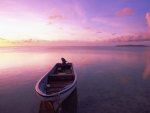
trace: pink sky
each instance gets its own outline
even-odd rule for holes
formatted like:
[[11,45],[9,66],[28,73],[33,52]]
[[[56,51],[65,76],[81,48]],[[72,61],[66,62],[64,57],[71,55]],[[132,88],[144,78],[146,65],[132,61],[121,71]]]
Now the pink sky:
[[108,4],[108,0],[88,0],[90,1],[82,0],[63,0],[65,1],[57,0],[47,0],[43,1],[39,0],[1,0],[0,9],[0,46],[7,45],[11,44],[18,43],[18,45],[24,44],[28,45],[44,45],[44,43],[47,45],[53,45],[52,42],[59,44],[64,45],[71,42],[75,45],[87,45],[91,43],[91,45],[107,45],[111,43],[118,42],[118,43],[127,42],[131,43],[135,42],[142,43],[150,40],[150,4],[147,0],[139,1],[135,0],[131,1],[125,0],[122,1],[118,0],[113,0]]

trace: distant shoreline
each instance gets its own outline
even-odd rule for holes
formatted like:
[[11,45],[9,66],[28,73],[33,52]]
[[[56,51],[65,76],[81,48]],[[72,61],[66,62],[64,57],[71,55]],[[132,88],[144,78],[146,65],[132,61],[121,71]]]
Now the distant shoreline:
[[149,46],[143,45],[117,45],[114,47],[147,47]]

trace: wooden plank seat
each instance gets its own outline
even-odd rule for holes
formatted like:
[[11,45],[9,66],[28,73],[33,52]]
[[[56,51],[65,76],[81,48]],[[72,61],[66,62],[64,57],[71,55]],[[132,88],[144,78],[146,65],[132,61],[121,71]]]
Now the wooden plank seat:
[[48,76],[48,80],[47,84],[50,86],[46,88],[47,95],[48,94],[49,94],[61,91],[63,89],[68,85],[72,83],[74,79],[74,76],[72,75],[55,75],[57,76],[53,75],[54,76]]
[[74,76],[72,75],[55,75],[51,76],[48,76],[48,83],[54,82],[57,81],[63,81],[61,82],[65,81],[63,82],[68,81],[73,81],[74,80]]

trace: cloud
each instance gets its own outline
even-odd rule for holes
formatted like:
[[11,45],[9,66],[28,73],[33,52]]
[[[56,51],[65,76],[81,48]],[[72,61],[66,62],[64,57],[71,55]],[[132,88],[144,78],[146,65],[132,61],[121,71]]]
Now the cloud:
[[7,45],[11,46],[11,42],[8,40],[4,38],[1,38],[0,36],[0,47],[9,46]]
[[67,18],[67,19],[72,18],[76,18],[76,20],[80,20],[80,21],[84,22],[86,21],[85,17],[86,18],[85,14],[86,15],[84,10],[78,2],[74,2],[76,3],[70,4],[71,3],[64,4],[60,7],[56,7],[51,9],[50,11],[50,15],[49,18],[48,16],[49,20],[63,20]]
[[79,2],[75,1],[72,3],[68,3],[64,4],[61,10],[62,10],[67,17],[74,20],[74,18],[76,22],[80,22],[82,24],[88,23],[87,22],[86,12],[84,8]]
[[82,7],[78,4],[76,3],[74,6],[74,10],[77,15],[81,17],[85,17],[85,12]]
[[3,42],[8,42],[10,41],[5,38],[0,37],[0,41]]
[[93,20],[92,21],[101,23],[105,23],[103,24],[107,23],[106,19],[99,17],[95,17],[91,19]]
[[117,33],[112,33],[112,35],[117,35]]
[[120,10],[116,13],[116,16],[121,16],[119,17],[125,16],[129,16],[134,14],[134,10],[132,8],[126,7]]
[[15,41],[11,42],[12,46],[84,46],[85,45],[86,46],[90,44],[90,45],[93,44],[94,46],[95,43],[89,41],[85,41],[73,40],[60,40],[56,41],[58,40],[54,41],[44,40],[38,40],[29,39],[25,40]]
[[0,37],[0,40],[7,40],[5,39]]
[[109,41],[114,42],[127,42],[140,41],[150,41],[150,33],[146,32],[144,33],[143,33],[139,34],[141,33],[137,34],[125,35],[119,36],[115,38],[110,39]]
[[55,15],[51,15],[49,16],[49,20],[62,20],[66,18],[62,15],[57,14]]
[[150,27],[150,12],[146,13],[146,18],[149,29]]
[[122,23],[118,21],[117,21],[113,18],[109,19],[111,18],[101,17],[94,17],[90,20],[97,23],[102,24],[113,27],[122,27]]
[[140,33],[134,33],[129,35],[125,35],[117,36],[115,35],[117,34],[111,34],[116,36],[117,37],[115,37],[107,40],[105,41],[114,42],[132,42],[137,41],[135,42],[139,41],[137,42],[146,41],[150,41],[150,12],[148,12],[148,14],[147,12],[145,17],[147,21],[147,26],[148,24],[149,29],[144,32]]
[[83,28],[83,29],[86,33],[87,34],[91,34],[89,33],[95,34],[99,34],[104,33],[100,30],[95,28],[93,28],[89,26]]
[[48,20],[64,20],[66,18],[63,14],[63,13],[60,9],[56,8],[52,8],[54,9],[51,9],[50,14],[48,18],[50,19]]
[[95,32],[98,34],[103,33],[100,31]]

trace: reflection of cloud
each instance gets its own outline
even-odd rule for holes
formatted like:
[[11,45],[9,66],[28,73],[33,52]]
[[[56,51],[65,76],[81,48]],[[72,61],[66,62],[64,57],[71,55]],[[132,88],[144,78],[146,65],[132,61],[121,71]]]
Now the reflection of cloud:
[[128,84],[130,82],[131,78],[131,76],[123,75],[125,76],[114,76],[117,80],[118,81],[120,82],[118,83],[124,84]]
[[133,14],[134,12],[134,10],[132,8],[126,7],[120,10],[115,14],[118,16],[128,16]]
[[144,55],[146,55],[146,63],[147,63],[145,68],[144,71],[143,75],[143,79],[148,79],[150,76],[150,58],[149,60],[150,56],[150,52],[148,52]]
[[144,71],[143,78],[144,79],[146,79],[150,77],[150,62],[148,63],[147,64],[147,65]]
[[150,27],[150,13],[149,11],[146,15],[147,25],[148,23],[149,29]]

